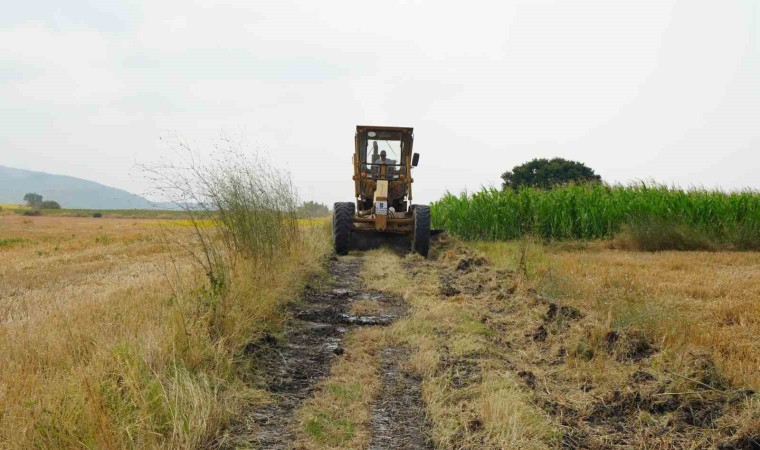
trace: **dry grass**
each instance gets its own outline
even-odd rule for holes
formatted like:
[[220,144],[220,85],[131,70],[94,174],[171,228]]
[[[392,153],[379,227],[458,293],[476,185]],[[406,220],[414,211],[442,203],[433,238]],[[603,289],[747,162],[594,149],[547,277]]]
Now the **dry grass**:
[[673,252],[645,253],[610,250],[598,245],[586,245],[584,249],[567,251],[559,247],[548,247],[547,256],[551,263],[551,271],[546,280],[546,291],[561,298],[568,304],[589,312],[595,322],[609,329],[636,329],[644,332],[658,345],[670,352],[673,359],[692,350],[708,351],[732,385],[760,391],[760,264],[760,252]]
[[[576,444],[619,445],[624,442],[635,447],[701,447],[750,445],[760,427],[760,411],[755,393],[760,386],[760,320],[760,254],[756,252],[669,252],[647,253],[612,250],[604,243],[564,243],[545,246],[534,242],[512,243],[474,243],[493,263],[517,271],[521,252],[528,261],[525,280],[544,296],[527,296],[521,322],[513,318],[505,329],[505,338],[515,343],[522,335],[544,330],[540,342],[523,344],[515,354],[515,362],[531,372],[537,386],[536,401],[557,407],[565,417],[576,417],[569,438]],[[545,295],[569,308],[550,319]]]
[[[0,448],[136,447],[198,448],[210,444],[229,418],[247,404],[264,401],[265,393],[252,389],[240,376],[246,363],[236,352],[240,345],[254,339],[266,329],[279,327],[284,301],[297,294],[304,279],[322,269],[321,259],[329,249],[324,228],[312,227],[295,249],[272,263],[276,270],[263,272],[242,263],[235,269],[222,314],[209,318],[209,303],[219,301],[204,288],[204,274],[178,253],[170,253],[156,224],[148,220],[4,216],[0,216],[0,259],[0,346]],[[191,242],[189,227],[174,227],[170,232],[173,243]]]
[[[493,312],[503,308],[503,295],[519,283],[518,279],[511,273],[500,273],[497,277],[475,270],[463,276],[453,272],[460,258],[468,256],[462,249],[442,252],[435,261],[421,261],[417,260],[412,269],[414,277],[406,296],[413,304],[413,314],[405,324],[399,323],[400,333],[409,337],[412,345],[420,349],[413,361],[423,377],[423,394],[434,429],[433,433],[437,445],[441,448],[471,449],[490,448],[545,448],[555,443],[558,435],[557,427],[543,412],[532,404],[529,393],[524,390],[512,372],[511,363],[495,342],[499,337],[491,325]],[[453,284],[459,292],[449,295],[442,295],[445,286]]]
[[[78,209],[63,208],[59,209],[42,209],[40,215],[54,217],[63,217],[92,218],[94,213],[100,213],[103,218],[136,219],[166,219],[170,220],[187,218],[188,214],[184,211],[180,210],[133,209]],[[0,204],[0,215],[11,215],[16,214],[21,215],[32,208],[24,204]]]

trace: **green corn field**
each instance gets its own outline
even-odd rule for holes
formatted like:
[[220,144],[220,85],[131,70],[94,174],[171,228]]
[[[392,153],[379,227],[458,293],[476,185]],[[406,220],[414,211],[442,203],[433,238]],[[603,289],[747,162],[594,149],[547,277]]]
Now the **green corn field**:
[[685,227],[715,242],[724,243],[742,243],[741,247],[756,248],[760,239],[760,191],[725,192],[699,189],[684,190],[658,185],[641,184],[625,186],[617,185],[590,184],[561,186],[550,190],[527,188],[518,191],[487,188],[472,194],[463,193],[458,196],[448,193],[441,199],[431,205],[433,226],[467,239],[490,240],[509,240],[528,235],[548,239],[595,239],[612,237],[625,228],[646,222]]

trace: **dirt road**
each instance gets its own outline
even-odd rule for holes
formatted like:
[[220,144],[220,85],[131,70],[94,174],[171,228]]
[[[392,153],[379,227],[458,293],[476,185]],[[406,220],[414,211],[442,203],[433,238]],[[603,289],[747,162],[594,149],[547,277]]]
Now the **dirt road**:
[[[615,448],[670,447],[757,448],[756,430],[739,422],[751,407],[754,392],[720,384],[710,358],[690,354],[695,370],[684,375],[658,367],[659,345],[631,329],[610,330],[592,351],[583,346],[591,323],[587,313],[538,293],[530,280],[511,269],[496,267],[463,244],[440,242],[433,258],[401,257],[388,251],[332,259],[328,268],[333,281],[324,287],[306,289],[300,301],[292,306],[293,318],[284,335],[256,349],[267,370],[265,382],[275,401],[251,413],[235,446],[273,449],[348,448],[395,449],[426,449],[435,447],[454,449],[517,448]],[[693,385],[677,385],[684,379]]]
[[[269,339],[255,351],[259,360],[264,361],[267,388],[274,400],[266,407],[251,412],[246,422],[229,446],[233,447],[245,446],[264,449],[286,449],[293,448],[297,433],[296,412],[301,404],[312,395],[317,384],[328,376],[331,366],[344,352],[342,345],[346,336],[358,327],[387,326],[406,313],[407,308],[401,299],[363,289],[359,274],[363,261],[361,257],[332,258],[329,264],[331,282],[323,288],[306,288],[301,300],[292,306],[293,319],[286,328],[284,338],[279,340]],[[409,374],[401,366],[409,353],[405,348],[390,347],[382,351],[381,377],[383,395],[372,410],[372,448],[382,449],[393,448],[421,449],[432,448],[420,396],[420,377]],[[377,312],[370,315],[350,314],[351,306],[353,302],[375,303]]]

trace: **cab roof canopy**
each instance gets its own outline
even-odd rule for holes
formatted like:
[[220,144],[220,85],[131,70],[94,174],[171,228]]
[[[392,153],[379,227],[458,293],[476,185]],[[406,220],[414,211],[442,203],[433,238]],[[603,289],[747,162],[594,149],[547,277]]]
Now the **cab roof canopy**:
[[399,127],[379,126],[357,125],[356,130],[357,134],[362,134],[366,132],[375,132],[377,136],[370,136],[368,137],[379,139],[398,139],[404,135],[411,136],[413,133],[413,127]]

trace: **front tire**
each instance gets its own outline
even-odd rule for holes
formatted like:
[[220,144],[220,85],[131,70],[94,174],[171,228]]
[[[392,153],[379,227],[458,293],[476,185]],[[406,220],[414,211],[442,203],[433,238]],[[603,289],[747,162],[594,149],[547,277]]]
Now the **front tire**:
[[349,202],[339,202],[334,204],[333,215],[333,233],[334,249],[337,255],[344,255],[348,253],[351,239],[351,226],[355,205]]
[[430,208],[426,205],[413,205],[414,229],[412,244],[413,251],[424,257],[428,256],[430,241],[430,225],[431,221],[430,214]]

